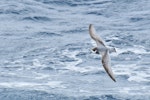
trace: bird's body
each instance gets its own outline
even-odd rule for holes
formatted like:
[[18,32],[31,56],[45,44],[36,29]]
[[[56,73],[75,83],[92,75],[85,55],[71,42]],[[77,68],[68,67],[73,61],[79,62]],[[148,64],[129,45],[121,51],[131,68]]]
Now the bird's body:
[[109,53],[114,52],[116,52],[115,48],[110,48],[106,47],[106,46],[103,40],[97,35],[96,34],[94,27],[92,24],[90,24],[89,29],[89,33],[92,39],[96,41],[97,47],[95,47],[91,50],[93,51],[97,54],[101,54],[102,56],[102,64],[105,70],[112,80],[116,82],[115,77],[112,71],[111,66],[110,60]]

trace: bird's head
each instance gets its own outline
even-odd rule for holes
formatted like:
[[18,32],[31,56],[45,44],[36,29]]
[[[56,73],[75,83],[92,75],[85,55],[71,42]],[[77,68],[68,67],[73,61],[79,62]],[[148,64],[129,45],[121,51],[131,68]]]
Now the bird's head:
[[96,47],[92,49],[93,52],[97,54],[99,54],[98,48]]

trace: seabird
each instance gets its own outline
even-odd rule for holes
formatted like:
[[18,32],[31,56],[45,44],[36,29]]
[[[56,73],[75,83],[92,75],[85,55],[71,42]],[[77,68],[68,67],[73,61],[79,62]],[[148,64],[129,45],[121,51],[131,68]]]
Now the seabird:
[[106,47],[106,46],[103,40],[97,35],[93,25],[91,23],[89,26],[89,33],[92,39],[96,41],[97,47],[95,47],[91,50],[97,54],[101,54],[102,56],[102,61],[101,59],[102,63],[102,64],[105,70],[110,77],[114,82],[116,82],[115,77],[112,71],[111,66],[110,60],[109,53],[114,52],[116,52],[116,49],[114,48],[110,48]]

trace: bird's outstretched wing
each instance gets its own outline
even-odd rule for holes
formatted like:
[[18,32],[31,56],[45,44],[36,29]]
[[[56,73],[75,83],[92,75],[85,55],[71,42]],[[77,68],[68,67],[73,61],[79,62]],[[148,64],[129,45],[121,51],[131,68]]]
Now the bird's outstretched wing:
[[97,35],[93,25],[91,23],[89,26],[89,33],[92,39],[95,40],[98,47],[106,47],[105,44],[101,38]]
[[107,50],[101,53],[102,55],[102,64],[105,70],[110,77],[114,82],[116,82],[115,77],[112,71],[111,66],[109,54],[109,50]]
[[[100,54],[102,55],[102,64],[105,70],[110,77],[114,82],[116,82],[115,77],[112,71],[111,66],[109,54],[109,48],[108,50],[103,40],[97,35],[96,36],[96,32],[93,25],[91,24],[90,23],[89,29],[89,33],[92,39],[94,39],[96,41],[97,47],[93,48],[98,52],[97,54],[101,53]],[[97,48],[103,49],[101,48],[105,48],[105,49],[101,51]]]

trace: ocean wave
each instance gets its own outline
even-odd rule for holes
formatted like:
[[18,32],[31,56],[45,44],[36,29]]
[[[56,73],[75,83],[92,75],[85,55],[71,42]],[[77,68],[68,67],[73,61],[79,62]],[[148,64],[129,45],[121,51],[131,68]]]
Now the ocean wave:
[[11,100],[21,100],[19,99],[28,100],[50,100],[48,99],[55,100],[121,100],[119,99],[128,100],[132,100],[134,97],[134,100],[144,99],[145,100],[149,100],[150,95],[137,95],[139,94],[135,95],[129,95],[125,94],[127,95],[117,94],[119,95],[115,94],[116,95],[112,94],[103,94],[99,96],[92,95],[90,96],[69,96],[57,93],[49,93],[44,91],[32,90],[21,90],[21,89],[19,90],[15,89],[1,88],[0,91],[0,99]]
[[[62,99],[85,100],[90,100],[125,99],[123,100],[142,99],[149,100],[149,88],[150,78],[149,74],[150,42],[150,37],[149,33],[150,29],[149,20],[150,13],[149,15],[150,2],[146,0],[92,0],[48,0],[0,0],[0,42],[1,42],[0,47],[0,99],[5,100],[13,99],[24,100],[47,100],[51,99],[58,100]],[[110,54],[112,66],[111,67],[118,82],[113,82],[106,73],[101,62],[101,55],[96,55],[89,50],[97,45],[90,37],[88,31],[89,24],[94,24],[98,35],[102,36],[108,46],[116,48],[117,52]]]
[[[143,67],[135,64],[127,64],[125,65],[117,65],[113,66],[114,72],[117,76],[118,78],[119,76],[121,80],[122,79],[135,82],[140,82],[138,83],[142,82],[141,83],[143,82],[146,83],[150,82],[148,77],[150,76],[148,75],[147,71],[143,70],[146,68],[141,68]],[[140,70],[140,74],[139,72]]]
[[42,36],[63,36],[61,34],[49,32],[38,32],[37,35]]
[[47,17],[43,16],[34,16],[32,17],[24,17],[23,20],[27,20],[36,21],[51,21],[51,19]]

